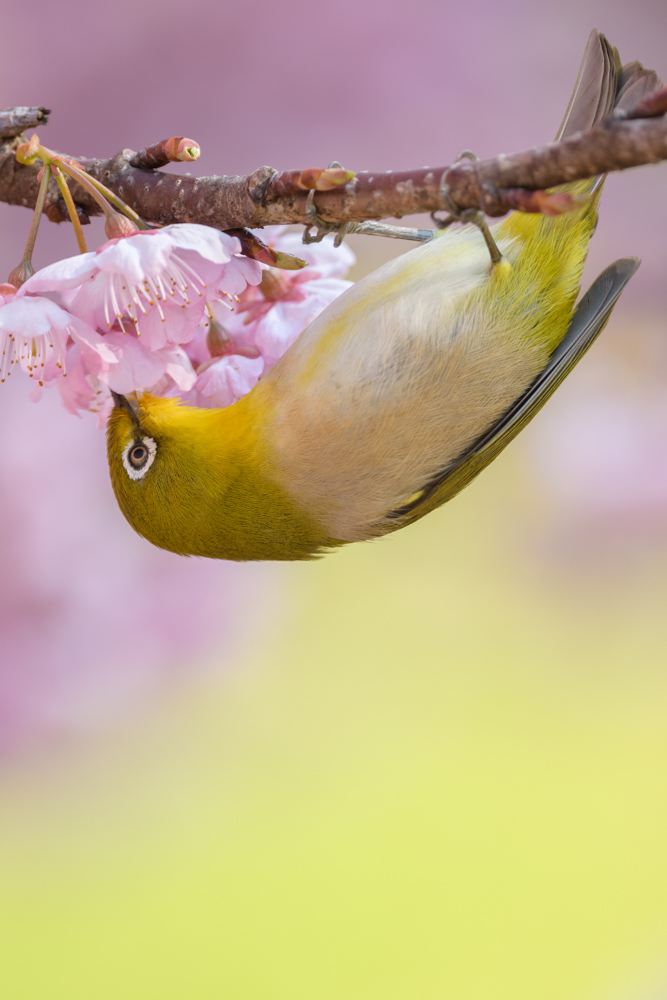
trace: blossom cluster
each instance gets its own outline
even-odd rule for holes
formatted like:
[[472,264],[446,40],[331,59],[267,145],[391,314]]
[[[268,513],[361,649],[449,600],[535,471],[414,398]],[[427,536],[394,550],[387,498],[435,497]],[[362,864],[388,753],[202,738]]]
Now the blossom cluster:
[[262,238],[277,250],[299,254],[308,264],[303,270],[281,271],[243,256],[238,238],[202,225],[180,224],[111,239],[96,251],[59,261],[35,273],[18,290],[9,284],[0,285],[0,381],[17,365],[36,382],[32,398],[39,398],[43,386],[57,385],[68,411],[91,410],[103,426],[113,405],[111,392],[149,391],[159,395],[179,395],[193,406],[219,407],[230,405],[249,391],[315,317],[351,283],[342,279],[355,258],[346,246],[335,250],[330,242],[303,247],[297,234],[285,233],[282,227],[262,231]]

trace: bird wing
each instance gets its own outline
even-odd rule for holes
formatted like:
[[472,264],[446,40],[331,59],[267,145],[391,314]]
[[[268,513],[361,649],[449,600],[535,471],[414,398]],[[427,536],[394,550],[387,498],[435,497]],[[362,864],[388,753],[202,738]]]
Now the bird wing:
[[543,406],[587,351],[607,323],[612,310],[624,288],[639,266],[638,258],[625,258],[617,261],[603,271],[585,294],[576,308],[565,336],[553,353],[545,367],[528,389],[515,402],[500,419],[451,465],[428,483],[408,503],[388,513],[387,519],[399,521],[397,527],[414,520],[453,497],[477,476],[510,442],[521,431]]

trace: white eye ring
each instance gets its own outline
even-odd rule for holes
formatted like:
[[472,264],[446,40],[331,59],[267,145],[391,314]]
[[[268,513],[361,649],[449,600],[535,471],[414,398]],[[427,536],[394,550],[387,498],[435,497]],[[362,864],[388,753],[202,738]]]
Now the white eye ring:
[[[122,460],[124,468],[130,479],[135,481],[143,478],[153,463],[157,452],[157,445],[154,439],[148,437],[144,437],[139,440],[135,439],[129,442],[122,454]],[[132,464],[129,457],[132,450],[138,447],[139,445],[143,445],[146,450],[146,457],[140,465],[136,466]]]

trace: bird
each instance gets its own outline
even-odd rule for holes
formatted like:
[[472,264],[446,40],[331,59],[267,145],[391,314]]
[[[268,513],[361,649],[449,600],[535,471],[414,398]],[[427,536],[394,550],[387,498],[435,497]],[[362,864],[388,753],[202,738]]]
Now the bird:
[[[177,554],[236,560],[302,560],[315,558],[350,542],[375,539],[409,525],[455,496],[503,450],[551,396],[603,329],[618,298],[639,265],[637,258],[620,259],[606,268],[575,307],[581,274],[595,224],[603,177],[566,184],[560,190],[587,195],[574,210],[556,217],[516,212],[489,229],[499,252],[494,262],[477,227],[446,231],[356,282],[324,310],[246,396],[224,409],[204,409],[147,393],[124,396],[116,393],[106,435],[111,481],[120,509],[134,530],[154,544]],[[655,74],[635,62],[622,66],[617,50],[597,31],[591,32],[574,90],[556,137],[558,141],[590,128],[615,108],[629,108],[661,84]]]

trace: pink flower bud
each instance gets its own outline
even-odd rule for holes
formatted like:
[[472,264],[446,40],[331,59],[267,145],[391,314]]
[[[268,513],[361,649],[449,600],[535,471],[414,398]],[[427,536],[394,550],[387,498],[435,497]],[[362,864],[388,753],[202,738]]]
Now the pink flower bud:
[[21,287],[30,277],[35,274],[35,270],[30,261],[22,261],[17,267],[13,269],[8,278],[9,283],[17,288]]
[[105,220],[105,234],[109,240],[131,236],[135,234],[139,231],[136,225],[128,218],[120,213],[115,212],[109,214]]
[[274,302],[284,297],[288,290],[289,286],[287,279],[269,270],[265,270],[262,275],[262,279],[259,286],[260,290],[265,301],[270,302]]
[[212,358],[223,356],[230,352],[228,350],[231,340],[229,335],[222,325],[213,319],[211,319],[206,337],[206,345]]
[[183,161],[188,162],[193,161],[199,158],[201,151],[199,145],[194,141],[188,138],[182,137],[172,137],[164,142],[164,152],[172,162],[179,162]]

